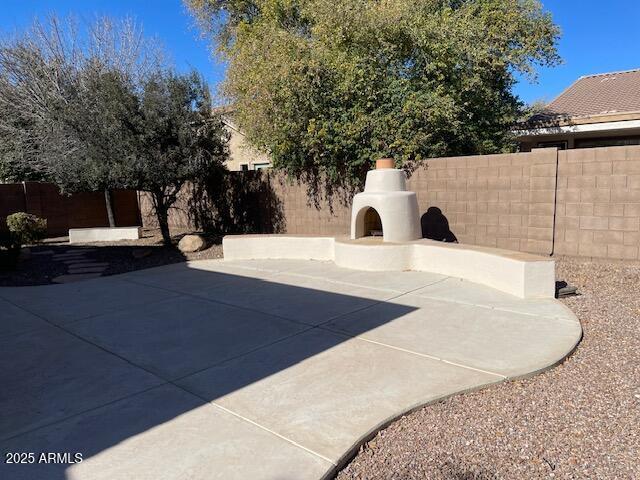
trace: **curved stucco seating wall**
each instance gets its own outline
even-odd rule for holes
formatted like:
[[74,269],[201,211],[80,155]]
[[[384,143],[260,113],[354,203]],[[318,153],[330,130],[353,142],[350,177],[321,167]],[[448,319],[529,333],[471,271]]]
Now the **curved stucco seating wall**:
[[224,260],[237,259],[289,259],[310,260],[329,261],[334,259],[334,237],[327,237],[295,235],[239,235],[235,236],[225,236],[223,240]]
[[403,170],[383,168],[367,172],[365,191],[354,196],[352,209],[351,226],[351,239],[357,239],[366,235],[364,218],[367,210],[371,208],[375,209],[381,219],[384,242],[399,242],[415,240],[421,237],[419,218],[419,212],[416,194],[412,192],[406,191],[406,174]]
[[392,272],[413,270],[412,259],[412,254],[413,246],[411,243],[401,244],[383,243],[371,244],[363,244],[356,241],[352,241],[345,239],[336,239],[334,246],[334,261],[339,267],[369,271],[387,271]]
[[327,237],[278,235],[241,235],[223,237],[224,259],[229,260],[268,259],[281,259],[332,260],[340,267],[373,271],[399,271],[412,270],[436,273],[464,279],[490,287],[521,298],[553,298],[555,294],[555,262],[549,258],[497,249],[457,244],[449,244],[428,240],[423,240],[401,243],[375,243],[359,240],[354,240]]
[[429,240],[423,240],[415,244],[412,253],[412,265],[415,270],[432,272],[465,279],[490,286],[498,290],[523,298],[555,298],[555,262],[549,258],[528,254],[484,247],[470,247],[458,244],[445,244]]

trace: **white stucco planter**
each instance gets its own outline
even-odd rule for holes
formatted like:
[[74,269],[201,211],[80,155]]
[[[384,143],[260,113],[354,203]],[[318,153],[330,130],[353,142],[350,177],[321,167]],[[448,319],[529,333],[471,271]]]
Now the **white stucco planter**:
[[69,243],[81,243],[126,240],[136,240],[140,238],[140,227],[135,226],[133,227],[101,227],[87,228],[69,229]]

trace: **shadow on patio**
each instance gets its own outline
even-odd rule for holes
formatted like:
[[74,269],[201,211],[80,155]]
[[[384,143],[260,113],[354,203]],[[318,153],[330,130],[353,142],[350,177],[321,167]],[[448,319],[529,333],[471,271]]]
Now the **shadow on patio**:
[[[133,476],[124,470],[136,455],[137,468],[180,449],[174,442],[196,440],[190,449],[216,443],[219,450],[233,432],[251,425],[216,421],[217,415],[230,416],[223,409],[250,403],[260,391],[266,393],[251,410],[260,416],[277,407],[289,411],[312,396],[323,396],[323,389],[334,381],[326,378],[336,372],[336,381],[355,379],[338,373],[353,368],[353,362],[371,362],[370,354],[357,349],[376,347],[372,345],[335,349],[352,337],[322,328],[323,324],[354,311],[365,309],[398,295],[383,290],[325,282],[326,290],[312,288],[313,283],[304,278],[247,271],[247,276],[194,269],[183,264],[73,284],[1,289],[0,356],[2,360],[0,406],[3,412],[0,423],[3,452],[81,452],[85,461],[77,467],[89,467],[94,456],[96,477]],[[72,479],[75,468],[66,464],[2,465],[3,478]],[[375,325],[385,324],[412,311],[413,307],[389,303],[386,308],[376,310]],[[155,440],[142,443],[144,451],[127,448],[127,442],[146,432]],[[341,405],[328,403],[329,408],[316,413],[329,423]],[[273,378],[278,388],[248,388]],[[99,453],[115,448],[116,454],[101,461]],[[222,407],[202,410],[204,403],[213,401]],[[295,366],[300,366],[289,379],[282,373]],[[387,375],[399,367],[390,358]],[[384,398],[384,384],[379,384],[380,394]],[[162,429],[175,420],[175,428]],[[332,350],[332,357],[318,357]],[[191,419],[188,412],[199,410]],[[263,448],[255,444],[243,448]],[[119,447],[128,457],[117,453]],[[113,463],[121,458],[122,466]]]

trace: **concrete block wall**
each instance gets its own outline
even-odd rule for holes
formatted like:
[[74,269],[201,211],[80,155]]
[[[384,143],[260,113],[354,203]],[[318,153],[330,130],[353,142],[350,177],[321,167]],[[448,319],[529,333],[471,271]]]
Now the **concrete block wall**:
[[276,195],[280,199],[283,216],[285,219],[286,233],[293,234],[313,234],[339,236],[349,234],[350,230],[351,202],[346,197],[342,199],[336,197],[330,202],[320,200],[318,205],[314,205],[314,200],[309,198],[306,185],[291,182],[282,177],[271,175],[270,180],[271,186]]
[[425,166],[414,172],[408,183],[408,187],[417,192],[420,209],[423,214],[430,207],[439,207],[449,222],[451,230],[461,243],[465,243],[538,253],[550,253],[552,244],[553,210],[554,206],[556,150],[546,149],[527,153],[430,159]]
[[[452,231],[461,243],[495,247],[544,255],[550,254],[640,261],[640,145],[559,151],[555,149],[537,149],[524,153],[431,159],[409,177],[408,188],[416,192],[421,213],[432,207],[439,207],[448,220]],[[278,188],[282,200],[288,233],[347,234],[349,230],[350,205],[335,205],[332,214],[323,203],[319,209],[309,205],[303,187],[286,185]]]
[[[101,227],[108,226],[108,220],[103,192],[78,193],[73,195],[63,195],[56,186],[49,183],[27,182],[16,184],[0,184],[0,231],[6,230],[6,217],[13,213],[21,211],[36,215],[47,220],[47,232],[49,236],[67,236],[69,228]],[[116,190],[111,193],[117,226],[135,226],[140,224],[140,213],[138,207],[137,194],[135,190]]]
[[[615,147],[559,151],[555,149],[536,149],[526,153],[430,159],[410,176],[407,187],[416,192],[421,214],[431,207],[439,208],[449,221],[450,229],[462,243],[502,248],[545,255],[551,254],[640,261],[640,146]],[[328,235],[345,235],[349,233],[351,207],[349,194],[334,199],[331,205],[322,200],[317,206],[308,198],[306,185],[289,182],[277,174],[271,173],[265,177],[270,194],[277,199],[283,220],[282,233]],[[171,219],[174,226],[198,228],[190,223],[183,207],[178,209],[184,213]],[[143,216],[151,221],[148,209],[143,207]],[[260,199],[251,205],[262,205]],[[229,175],[244,175],[240,171]]]
[[586,257],[633,260],[640,259],[638,246],[640,242],[640,146],[630,146],[560,151],[558,162],[559,180],[556,231],[555,237],[557,254]]

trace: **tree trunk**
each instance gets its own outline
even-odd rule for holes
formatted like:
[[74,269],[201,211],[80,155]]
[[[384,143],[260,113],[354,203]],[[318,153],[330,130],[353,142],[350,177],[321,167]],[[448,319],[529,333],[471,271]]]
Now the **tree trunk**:
[[155,206],[156,214],[159,226],[162,234],[163,242],[165,246],[172,246],[171,238],[168,221],[168,207],[164,201],[164,197],[162,193],[154,193],[155,201]]
[[113,205],[110,191],[108,188],[104,190],[105,203],[109,224],[110,227],[112,228],[116,226]]

